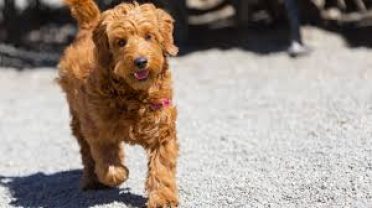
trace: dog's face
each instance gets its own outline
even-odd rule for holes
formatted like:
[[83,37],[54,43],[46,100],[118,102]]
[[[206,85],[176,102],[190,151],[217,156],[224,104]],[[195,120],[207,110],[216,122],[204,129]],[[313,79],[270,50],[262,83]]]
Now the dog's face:
[[135,90],[145,90],[152,86],[154,81],[164,69],[166,55],[176,55],[178,50],[173,41],[173,19],[167,13],[160,9],[155,8],[152,4],[145,4],[141,5],[135,4],[121,4],[112,9],[107,11],[102,14],[101,20],[93,32],[93,40],[96,46],[95,55],[97,60],[100,65],[114,75],[121,78]]

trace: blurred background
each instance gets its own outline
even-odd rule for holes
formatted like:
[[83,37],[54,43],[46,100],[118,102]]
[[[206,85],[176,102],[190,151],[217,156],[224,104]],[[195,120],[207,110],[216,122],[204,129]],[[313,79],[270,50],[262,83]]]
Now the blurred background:
[[[290,29],[287,16],[288,12],[285,8],[283,0],[154,0],[149,1],[165,9],[173,15],[176,20],[176,27],[175,34],[177,42],[181,49],[181,55],[194,51],[217,47],[226,49],[236,47],[262,54],[286,50],[290,41]],[[54,66],[64,47],[71,42],[76,32],[75,21],[70,17],[68,9],[63,6],[62,0],[0,0],[0,65],[20,68],[34,66]],[[338,34],[346,40],[350,47],[363,46],[372,47],[372,42],[370,37],[372,25],[372,0],[304,0],[298,2],[301,24],[312,25]],[[122,2],[122,0],[103,0],[97,2],[103,10]]]

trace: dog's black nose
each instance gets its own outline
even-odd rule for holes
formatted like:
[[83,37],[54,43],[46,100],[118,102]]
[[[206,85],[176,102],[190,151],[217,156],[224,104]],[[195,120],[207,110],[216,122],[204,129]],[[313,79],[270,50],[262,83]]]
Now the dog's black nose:
[[145,57],[139,57],[135,59],[134,62],[135,66],[140,69],[142,69],[146,67],[148,62],[147,58]]

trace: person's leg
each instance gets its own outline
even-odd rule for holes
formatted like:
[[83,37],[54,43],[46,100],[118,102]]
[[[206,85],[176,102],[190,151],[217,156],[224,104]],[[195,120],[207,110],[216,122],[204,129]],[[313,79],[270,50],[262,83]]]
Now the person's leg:
[[4,1],[3,10],[3,15],[4,21],[3,21],[6,31],[6,42],[10,43],[17,46],[20,44],[21,36],[22,35],[20,30],[19,23],[19,19],[17,15],[17,10],[16,5],[14,0],[6,0]]
[[301,24],[300,17],[299,6],[297,0],[284,0],[284,1],[288,16],[290,28],[290,46],[288,50],[288,51],[291,56],[295,56],[307,54],[310,50],[303,43],[300,28]]

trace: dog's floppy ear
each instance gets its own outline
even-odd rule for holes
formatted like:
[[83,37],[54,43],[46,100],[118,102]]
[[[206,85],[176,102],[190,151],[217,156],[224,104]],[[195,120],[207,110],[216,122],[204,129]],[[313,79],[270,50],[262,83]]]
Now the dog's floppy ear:
[[178,51],[178,48],[175,46],[173,36],[174,23],[174,19],[167,13],[164,11],[160,9],[157,9],[157,14],[159,22],[160,31],[163,38],[162,44],[163,48],[166,53],[167,54],[173,56],[177,55]]
[[109,46],[109,42],[106,30],[107,26],[103,18],[102,20],[98,23],[93,32],[92,38],[95,45],[95,53],[96,59],[100,65],[104,66],[108,66],[111,63],[112,57]]

